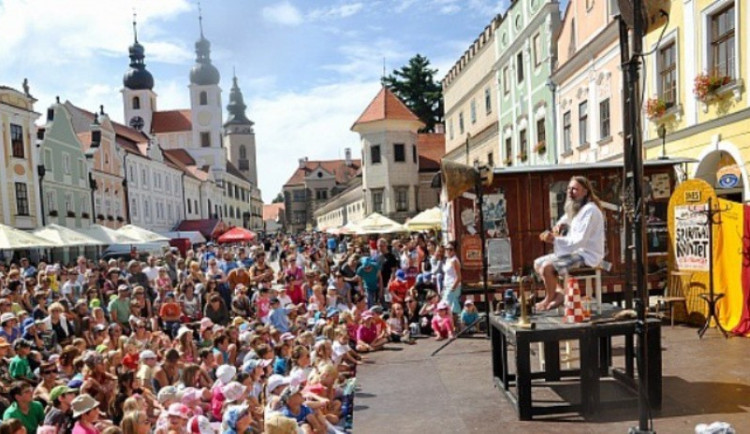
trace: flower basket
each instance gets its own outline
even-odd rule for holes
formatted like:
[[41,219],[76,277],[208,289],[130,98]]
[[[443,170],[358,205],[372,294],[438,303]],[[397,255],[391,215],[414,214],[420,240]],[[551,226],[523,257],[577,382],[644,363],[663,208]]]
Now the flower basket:
[[98,220],[104,220],[105,218],[106,217],[102,214],[98,214],[97,217]]
[[728,76],[702,73],[695,77],[693,91],[696,98],[697,99],[705,104],[709,102],[714,97],[717,90],[722,87],[730,83],[731,78]]
[[67,211],[67,217],[74,218],[75,216],[75,212],[73,211]]
[[112,215],[108,215],[107,218],[108,221],[114,221],[114,217]]
[[115,219],[119,222],[123,222],[124,220],[125,219],[121,216],[119,216]]
[[507,166],[512,166],[513,161],[512,158],[509,157],[504,160],[504,165]]
[[58,216],[58,211],[56,210],[50,210],[49,212],[49,216],[56,217]]
[[538,153],[540,155],[544,154],[546,151],[546,145],[545,141],[540,141],[540,142],[536,144],[534,148],[534,152]]
[[86,219],[90,218],[90,217],[89,213],[85,212],[84,211],[81,215],[82,218]]
[[651,120],[657,119],[661,117],[665,114],[668,107],[666,101],[658,98],[651,98],[647,100],[646,107],[646,111],[647,117]]
[[525,162],[526,161],[528,157],[527,154],[522,152],[517,155],[517,157],[521,162]]

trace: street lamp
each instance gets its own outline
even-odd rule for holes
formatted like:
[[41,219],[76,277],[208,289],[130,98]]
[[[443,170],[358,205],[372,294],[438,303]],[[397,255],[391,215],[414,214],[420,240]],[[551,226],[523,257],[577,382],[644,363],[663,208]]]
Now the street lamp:
[[658,158],[661,160],[665,160],[669,158],[666,154],[665,141],[666,143],[666,133],[667,133],[665,124],[661,123],[657,130],[658,135],[662,140],[662,153],[660,157]]

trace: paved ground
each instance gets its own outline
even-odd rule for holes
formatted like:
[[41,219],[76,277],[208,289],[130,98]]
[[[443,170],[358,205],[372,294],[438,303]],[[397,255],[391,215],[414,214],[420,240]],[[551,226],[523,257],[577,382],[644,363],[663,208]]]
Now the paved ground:
[[[635,401],[602,412],[587,420],[576,414],[552,417],[531,422],[519,422],[513,408],[491,380],[490,341],[477,337],[457,340],[434,357],[429,356],[440,344],[431,339],[423,339],[415,346],[390,345],[389,350],[368,356],[371,362],[362,366],[358,373],[361,389],[355,400],[355,433],[603,433],[626,433],[629,427],[637,425],[638,414]],[[720,420],[731,423],[739,433],[750,432],[750,339],[741,338],[723,339],[717,330],[710,330],[702,341],[698,339],[694,328],[665,326],[662,336],[664,389],[662,410],[653,414],[655,430],[660,433],[692,433],[696,424]],[[534,388],[534,400],[559,401],[566,397],[577,399],[577,388],[572,385],[561,385],[553,388]],[[602,400],[618,397],[636,397],[613,382],[602,387]],[[614,341],[615,364],[623,366],[622,341]]]

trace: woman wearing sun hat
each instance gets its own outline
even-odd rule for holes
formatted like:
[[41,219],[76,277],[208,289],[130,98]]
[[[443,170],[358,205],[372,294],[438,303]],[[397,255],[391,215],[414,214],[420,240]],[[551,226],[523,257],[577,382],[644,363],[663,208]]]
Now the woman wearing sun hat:
[[78,396],[72,401],[71,406],[73,410],[73,415],[74,425],[72,430],[72,434],[99,434],[99,430],[94,425],[99,417],[99,413],[98,408],[100,403],[88,394],[83,394]]

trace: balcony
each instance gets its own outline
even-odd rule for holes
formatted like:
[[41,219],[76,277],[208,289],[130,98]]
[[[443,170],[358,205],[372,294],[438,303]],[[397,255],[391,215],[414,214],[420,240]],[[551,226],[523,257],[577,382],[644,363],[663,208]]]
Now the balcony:
[[238,169],[242,171],[245,170],[249,170],[249,160],[245,159],[240,159],[239,161],[239,165]]

